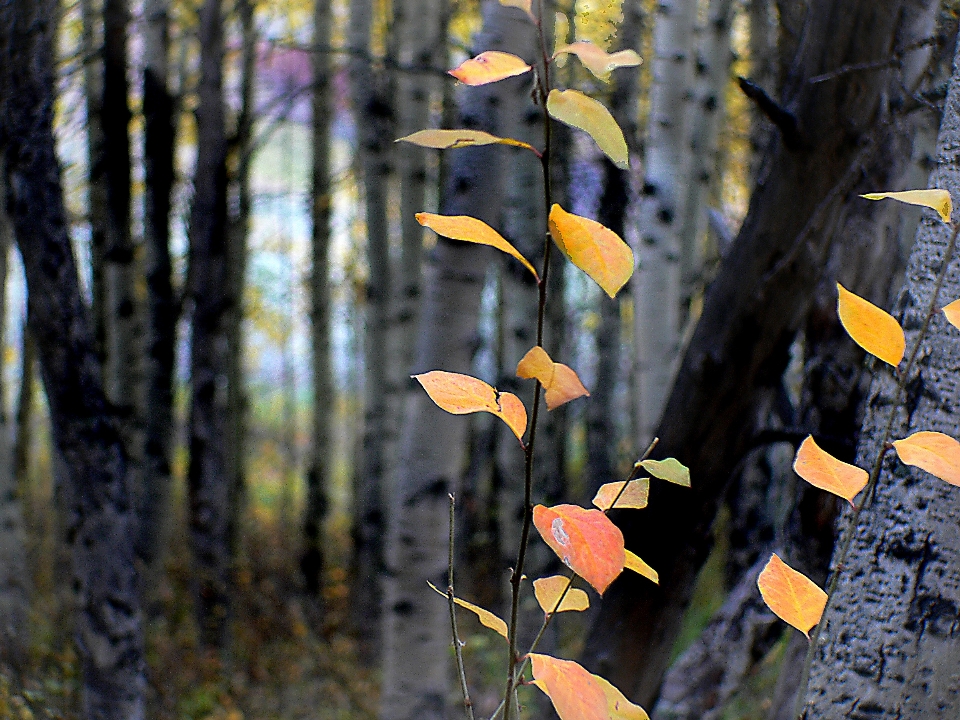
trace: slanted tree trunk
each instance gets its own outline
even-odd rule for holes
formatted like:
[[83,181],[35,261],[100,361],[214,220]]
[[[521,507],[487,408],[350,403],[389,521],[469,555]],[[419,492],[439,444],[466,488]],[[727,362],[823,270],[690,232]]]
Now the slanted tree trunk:
[[53,132],[55,3],[23,0],[0,5],[0,133],[5,146],[6,202],[23,262],[28,290],[29,331],[37,343],[56,450],[64,460],[70,505],[69,535],[73,552],[73,579],[77,602],[74,630],[82,674],[84,716],[93,720],[138,720],[144,716],[144,659],[134,554],[134,513],[127,487],[126,458],[120,433],[110,414],[101,382],[101,369],[95,352],[93,328],[83,298],[68,233]]

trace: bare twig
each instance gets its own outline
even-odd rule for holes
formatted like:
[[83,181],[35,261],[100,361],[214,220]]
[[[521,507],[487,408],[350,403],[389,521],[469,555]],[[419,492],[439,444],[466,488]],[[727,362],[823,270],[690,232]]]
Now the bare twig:
[[456,608],[454,586],[454,581],[455,499],[453,494],[448,494],[449,500],[449,542],[448,565],[448,583],[447,592],[452,634],[458,673],[465,711],[468,720],[475,720],[473,706],[469,693],[469,689],[466,677],[462,653],[463,643],[460,639],[456,617]]

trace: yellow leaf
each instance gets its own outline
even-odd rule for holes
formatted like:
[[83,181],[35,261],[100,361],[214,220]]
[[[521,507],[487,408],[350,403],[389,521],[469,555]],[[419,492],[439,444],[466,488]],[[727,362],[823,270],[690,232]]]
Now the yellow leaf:
[[612,508],[616,498],[616,509],[641,509],[646,507],[648,502],[650,483],[649,478],[641,478],[636,480],[607,483],[601,486],[593,499],[591,503],[602,511],[606,511]]
[[758,586],[765,602],[774,614],[809,637],[809,630],[818,624],[824,610],[828,595],[804,575],[787,565],[774,553],[758,577]]
[[483,381],[466,375],[441,371],[432,371],[413,376],[423,387],[432,401],[442,409],[452,414],[468,414],[476,412],[488,412],[502,419],[520,440],[525,430],[527,419],[526,410],[519,398],[508,392],[500,393]]
[[524,379],[530,379],[537,378],[545,389],[545,399],[548,409],[551,410],[579,397],[589,396],[589,392],[585,389],[576,373],[566,365],[554,362],[542,347],[536,345],[522,358],[517,367],[517,376]]
[[629,169],[629,151],[622,131],[613,117],[602,103],[575,90],[559,90],[555,89],[550,91],[547,101],[547,109],[550,115],[559,121],[587,132],[616,166],[625,169]]
[[936,211],[944,222],[949,223],[952,215],[952,204],[951,197],[948,191],[940,189],[925,189],[921,190],[911,190],[899,192],[885,192],[864,194],[860,197],[871,200],[893,199],[905,203],[927,207]]
[[903,358],[905,347],[905,336],[899,323],[885,311],[845,289],[838,282],[838,314],[842,324],[852,339],[865,350],[891,365],[896,367]]
[[549,216],[550,231],[554,240],[567,257],[597,283],[612,299],[632,276],[634,269],[634,258],[632,250],[618,235],[598,222],[567,212],[554,203]]
[[[508,628],[505,622],[493,613],[469,602],[455,597],[454,602],[459,606],[475,614],[478,618],[482,625],[495,631],[505,639],[508,639]],[[443,597],[448,597],[446,593],[440,590],[428,581],[428,586]]]
[[482,131],[462,129],[434,129],[432,130],[422,130],[407,136],[395,140],[395,142],[406,142],[422,147],[437,149],[457,149],[467,147],[500,144],[528,149],[539,155],[539,151],[529,144],[510,138],[502,138]]
[[[544,613],[549,615],[555,612],[576,611],[582,611],[589,608],[589,598],[583,590],[572,588],[567,589],[572,580],[563,576],[558,575],[539,579],[533,582],[535,596]],[[566,592],[558,608],[557,603],[565,590]]]
[[666,481],[686,487],[691,487],[690,473],[688,468],[674,458],[669,458],[662,460],[653,460],[649,459],[643,460],[638,464],[655,477]]
[[532,68],[521,58],[512,54],[496,51],[485,51],[474,58],[466,60],[449,73],[465,84],[473,86],[488,84],[529,72]]
[[624,568],[633,571],[659,585],[659,577],[657,572],[638,556],[629,550],[625,550],[625,563]]
[[539,276],[532,264],[510,243],[495,230],[481,220],[468,216],[446,216],[421,212],[416,214],[416,219],[420,224],[433,230],[440,235],[457,240],[491,246],[519,260],[534,276],[539,282]]
[[609,720],[607,696],[597,678],[575,662],[562,660],[548,656],[532,653],[527,656],[531,659],[532,672],[537,686],[550,698],[560,720]]
[[956,300],[941,309],[950,323],[959,329],[960,329],[960,300]]
[[608,704],[607,708],[609,720],[649,720],[649,717],[642,707],[631,702],[614,686],[601,676],[593,675],[602,688]]
[[817,445],[812,436],[808,436],[803,442],[798,450],[793,467],[798,475],[812,485],[844,498],[853,506],[853,499],[867,484],[869,477],[866,471],[856,466],[840,461],[824,451]]
[[534,524],[546,543],[567,566],[582,577],[601,594],[622,571],[625,560],[625,553],[622,532],[600,510],[588,510],[578,506],[565,504],[549,508],[538,504],[533,511]]
[[611,71],[620,67],[629,67],[641,65],[642,59],[634,50],[624,50],[610,54],[589,41],[579,41],[572,44],[563,46],[555,51],[554,58],[567,53],[576,55],[584,66],[588,69],[598,78],[608,82]]
[[537,21],[532,11],[532,0],[500,0],[500,4],[504,6],[518,8],[524,11],[532,20]]
[[952,485],[960,486],[960,443],[955,439],[942,433],[929,431],[922,431],[893,443],[900,460],[908,465],[918,467]]

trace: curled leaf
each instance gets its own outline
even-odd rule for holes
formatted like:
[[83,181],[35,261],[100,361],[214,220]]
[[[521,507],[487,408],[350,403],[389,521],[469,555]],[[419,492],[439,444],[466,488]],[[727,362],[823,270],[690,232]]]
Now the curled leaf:
[[765,602],[774,614],[809,637],[809,630],[819,623],[827,601],[827,595],[822,589],[801,573],[789,567],[774,553],[758,577],[758,586]]
[[[454,597],[455,604],[475,614],[478,618],[482,625],[495,631],[505,639],[508,639],[508,628],[505,622],[493,613],[467,601]],[[428,586],[443,597],[448,597],[446,593],[440,590],[429,581]]]
[[395,140],[395,142],[406,142],[422,147],[436,149],[457,149],[467,147],[500,144],[528,149],[539,155],[539,151],[529,144],[510,138],[502,138],[483,131],[462,129],[434,129],[430,130],[422,130]]
[[526,63],[523,59],[513,54],[496,51],[485,51],[473,58],[465,61],[448,73],[467,85],[476,86],[496,82],[511,77],[521,75],[531,70],[531,66]]
[[956,300],[941,308],[948,321],[954,326],[960,329],[960,300]]
[[689,469],[677,460],[673,458],[669,458],[662,460],[654,460],[648,459],[640,461],[639,465],[656,478],[686,487],[691,487],[690,473]]
[[590,41],[579,41],[572,44],[565,45],[555,51],[554,58],[564,54],[574,54],[580,59],[581,63],[599,79],[608,82],[611,71],[617,68],[637,66],[641,64],[642,58],[633,50],[624,50],[614,53],[608,53]]
[[633,571],[659,585],[659,577],[657,572],[638,556],[629,550],[625,550],[625,563],[624,568]]
[[533,511],[534,524],[546,543],[567,566],[582,577],[601,594],[622,571],[625,560],[624,540],[621,531],[599,510],[564,504],[549,508],[538,504]]
[[[548,615],[555,612],[576,611],[582,611],[589,608],[589,599],[585,591],[575,588],[567,588],[572,580],[563,576],[558,575],[539,579],[533,582],[535,596],[542,610]],[[563,599],[558,608],[557,603],[562,595]]]
[[634,255],[629,246],[615,233],[598,222],[567,212],[559,204],[554,204],[549,215],[549,224],[551,235],[558,246],[573,263],[590,277],[613,299],[634,273]]
[[870,302],[845,289],[838,282],[838,312],[841,323],[854,341],[869,353],[895,367],[899,364],[903,357],[905,349],[905,338],[903,330],[895,318]]
[[949,436],[939,432],[921,431],[893,443],[899,457],[905,464],[918,467],[952,485],[960,486],[960,442]]
[[543,385],[545,392],[545,399],[548,410],[552,410],[574,399],[585,396],[589,396],[589,392],[585,389],[575,371],[563,364],[554,362],[542,347],[536,346],[525,354],[517,366],[517,376],[524,379],[531,379],[536,378]]
[[642,509],[648,505],[650,483],[649,478],[640,478],[636,480],[607,483],[601,486],[593,499],[591,503],[602,511],[610,510],[616,499],[616,509]]
[[550,91],[547,101],[547,110],[552,117],[561,122],[587,132],[595,141],[599,147],[618,168],[629,169],[629,151],[622,131],[614,118],[602,103],[576,90],[559,90],[555,89]]
[[608,701],[602,685],[598,682],[598,678],[575,662],[554,658],[549,656],[532,653],[529,656],[536,685],[549,697],[560,720],[609,720]]
[[808,436],[803,442],[797,452],[793,466],[796,473],[810,484],[844,498],[853,506],[853,499],[867,484],[869,477],[866,471],[856,466],[841,461],[824,451],[817,445],[812,436]]
[[539,280],[539,276],[532,264],[510,243],[491,227],[479,219],[468,216],[447,216],[421,212],[416,214],[416,219],[420,224],[433,230],[440,235],[457,240],[491,246],[517,259]]
[[912,190],[897,192],[888,192],[872,193],[861,195],[864,199],[873,200],[892,199],[909,204],[927,207],[936,211],[944,222],[949,223],[952,215],[952,204],[951,197],[948,191],[940,189],[924,189],[922,190]]
[[527,414],[522,402],[513,394],[506,392],[500,393],[483,381],[463,374],[440,371],[433,371],[413,376],[423,387],[432,401],[442,409],[452,414],[468,414],[476,412],[488,412],[502,419],[520,440],[526,428]]

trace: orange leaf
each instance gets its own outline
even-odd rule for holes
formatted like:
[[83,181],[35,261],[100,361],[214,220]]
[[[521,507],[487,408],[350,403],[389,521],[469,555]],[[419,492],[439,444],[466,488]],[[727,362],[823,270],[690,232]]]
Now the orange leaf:
[[950,323],[959,329],[960,329],[960,300],[956,300],[941,309]]
[[592,501],[593,505],[603,511],[610,510],[616,498],[616,509],[641,509],[647,506],[650,486],[650,478],[642,478],[628,482],[623,481],[608,483],[601,486]]
[[871,200],[893,199],[905,203],[927,207],[936,211],[945,223],[950,223],[952,211],[952,204],[951,197],[948,191],[940,189],[925,189],[921,190],[912,190],[897,192],[886,192],[865,194],[860,197]]
[[528,149],[539,155],[539,151],[529,144],[510,138],[502,138],[482,131],[462,129],[432,129],[419,131],[410,135],[399,138],[394,142],[406,142],[422,147],[437,149],[456,149],[466,147],[500,144]]
[[777,555],[773,554],[758,578],[758,586],[765,603],[777,616],[809,637],[809,630],[818,624],[824,610],[828,596],[823,590],[804,575],[786,565]]
[[[493,613],[467,601],[454,597],[455,604],[475,614],[483,626],[493,630],[505,639],[508,639],[508,629],[506,623]],[[447,594],[439,589],[428,581],[429,587],[442,596],[446,598]]]
[[416,219],[420,224],[433,230],[438,234],[456,240],[491,246],[519,260],[534,276],[539,281],[538,273],[528,260],[511,244],[489,225],[478,219],[468,216],[447,216],[421,212],[416,214]]
[[589,392],[585,389],[576,373],[566,365],[554,362],[542,347],[536,345],[522,358],[517,367],[517,376],[524,379],[537,378],[545,389],[545,400],[549,411],[574,399],[584,396],[589,396]]
[[[557,575],[549,577],[538,579],[533,582],[535,596],[544,613],[549,615],[555,612],[576,611],[582,611],[589,608],[589,599],[586,593],[582,590],[574,588],[567,589],[572,580],[563,576]],[[558,608],[557,603],[560,599],[563,594],[563,599]]]
[[552,117],[559,121],[588,133],[616,166],[622,169],[629,169],[629,151],[622,131],[614,118],[602,103],[576,90],[559,90],[555,89],[550,91],[547,101],[547,110]]
[[588,41],[579,41],[572,44],[563,46],[555,51],[554,58],[567,53],[576,55],[584,66],[588,69],[599,79],[607,81],[612,70],[621,67],[628,67],[641,65],[642,59],[634,50],[624,50],[611,54],[606,52],[596,45]]
[[649,717],[642,707],[631,702],[614,686],[601,676],[592,675],[601,686],[607,700],[608,720],[649,720]]
[[942,433],[929,431],[922,431],[913,434],[907,438],[893,442],[899,457],[905,464],[918,467],[952,485],[960,486],[960,443],[955,439]]
[[899,364],[903,357],[905,348],[905,338],[901,326],[891,315],[864,299],[848,291],[838,283],[838,311],[841,323],[854,341],[868,352],[895,367]]
[[496,82],[511,77],[520,75],[530,71],[531,67],[520,57],[507,53],[496,51],[486,51],[473,58],[465,61],[449,73],[466,85],[476,86]]
[[659,577],[657,572],[638,556],[629,550],[625,550],[625,563],[624,568],[632,571],[648,579],[659,585]]
[[466,375],[441,371],[433,371],[413,376],[423,387],[433,402],[447,412],[458,415],[479,412],[488,412],[502,419],[520,440],[525,430],[527,421],[526,410],[521,401],[515,395],[506,392],[500,393],[483,381]]
[[867,484],[869,477],[866,471],[856,466],[840,461],[821,449],[815,442],[812,436],[808,436],[803,442],[798,450],[793,467],[798,475],[812,485],[844,498],[853,505],[853,499]]
[[570,260],[596,282],[612,299],[634,273],[634,255],[629,246],[615,233],[598,222],[564,211],[558,204],[553,204],[549,218],[550,232],[555,242]]
[[560,720],[609,720],[608,701],[603,687],[594,676],[576,662],[558,659],[548,656],[531,653],[529,656],[536,685],[550,698]]
[[564,504],[549,508],[538,504],[533,511],[534,523],[545,542],[561,559],[571,569],[582,577],[601,594],[622,571],[625,560],[624,540],[621,531],[599,510]]

